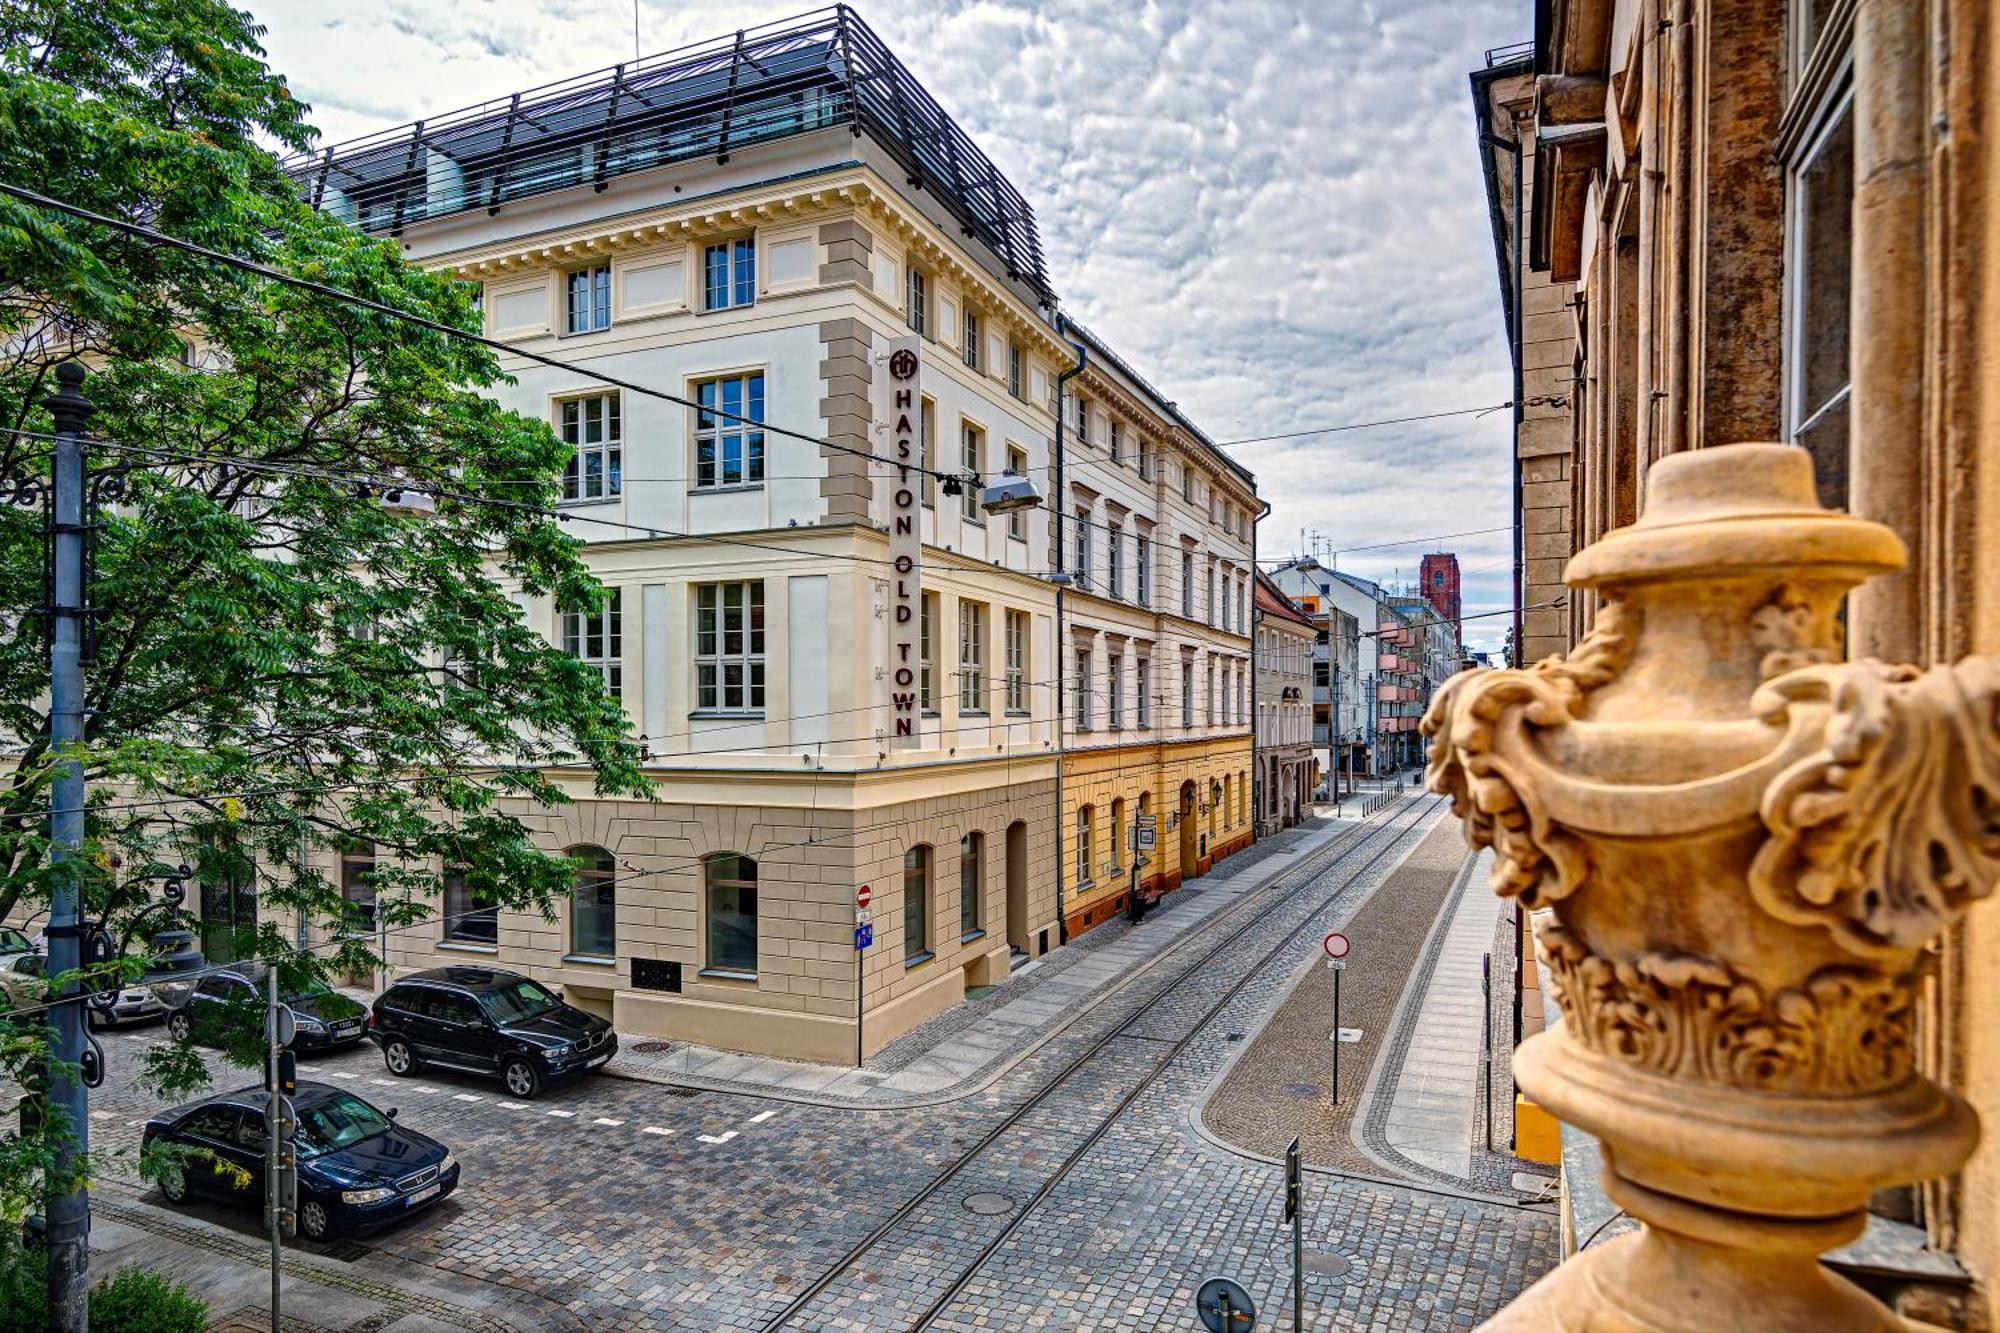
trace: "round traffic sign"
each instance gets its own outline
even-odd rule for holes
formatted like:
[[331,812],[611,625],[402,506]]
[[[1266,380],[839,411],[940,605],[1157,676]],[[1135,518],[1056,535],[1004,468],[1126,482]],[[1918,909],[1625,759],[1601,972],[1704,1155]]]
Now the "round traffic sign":
[[1218,1276],[1204,1281],[1197,1294],[1197,1312],[1204,1326],[1211,1333],[1249,1333],[1256,1326],[1256,1308],[1247,1291],[1232,1279]]
[[858,888],[856,896],[857,906],[864,909],[869,907],[872,901],[872,890],[870,885],[864,884]]
[[1323,949],[1328,957],[1336,960],[1345,958],[1349,952],[1350,944],[1348,939],[1344,934],[1337,932],[1329,932],[1323,939]]
[[290,1047],[296,1035],[296,1015],[288,1005],[281,1004],[266,1011],[265,1032],[266,1040],[270,1042],[275,1036],[275,1044],[281,1048]]

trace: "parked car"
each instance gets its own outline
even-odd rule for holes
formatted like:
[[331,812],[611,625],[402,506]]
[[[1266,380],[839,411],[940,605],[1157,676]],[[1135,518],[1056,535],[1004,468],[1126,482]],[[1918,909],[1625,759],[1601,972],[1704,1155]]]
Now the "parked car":
[[26,954],[36,952],[36,946],[24,933],[11,927],[0,926],[0,955]]
[[[266,989],[262,968],[251,965],[207,973],[187,989],[168,1015],[168,1032],[177,1042],[216,1045],[233,1030],[246,1036],[263,1030]],[[292,1050],[322,1050],[353,1046],[366,1036],[366,1009],[358,1002],[316,981],[280,997],[297,1018]]]
[[452,966],[415,973],[396,982],[374,1002],[370,1020],[371,1035],[382,1049],[387,1069],[396,1076],[412,1076],[427,1064],[500,1077],[510,1094],[523,1100],[537,1096],[548,1082],[602,1067],[618,1049],[616,1035],[608,1021],[565,1003],[539,983],[515,973],[478,967]]
[[[292,1097],[297,1120],[298,1230],[309,1239],[368,1230],[393,1221],[449,1196],[460,1181],[460,1168],[453,1154],[437,1140],[396,1123],[396,1109],[382,1110],[344,1089],[305,1081]],[[265,1197],[266,1091],[252,1087],[195,1102],[150,1118],[142,1132],[142,1147],[173,1143],[208,1155],[189,1157],[159,1182],[162,1193],[176,1205],[197,1197],[217,1199],[251,1208],[261,1208]]]
[[43,987],[47,972],[46,956],[30,951],[0,951],[0,993],[4,993],[6,1006],[10,1009],[28,1007],[43,1003],[47,997]]
[[160,1017],[168,1011],[158,991],[143,982],[122,985],[115,999],[107,1006],[93,1002],[84,1007],[89,1021],[93,1027],[115,1027],[125,1023]]

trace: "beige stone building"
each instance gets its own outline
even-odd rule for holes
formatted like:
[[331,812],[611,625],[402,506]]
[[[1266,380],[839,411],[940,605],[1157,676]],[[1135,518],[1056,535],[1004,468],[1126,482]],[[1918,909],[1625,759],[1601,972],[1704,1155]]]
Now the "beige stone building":
[[[488,334],[558,365],[504,355],[507,406],[546,419],[576,449],[561,507],[613,601],[594,614],[520,594],[525,620],[601,671],[645,745],[658,803],[600,801],[572,774],[573,806],[527,813],[551,847],[581,860],[578,888],[556,919],[487,910],[448,890],[437,929],[384,937],[394,971],[484,959],[533,974],[630,1031],[802,1058],[852,1062],[1062,941],[1078,906],[1058,799],[1062,664],[1074,664],[1087,625],[1107,662],[1117,631],[1091,619],[1058,629],[1050,507],[989,510],[983,487],[1012,472],[1053,498],[1056,376],[1077,354],[1058,333],[1032,207],[853,13],[843,8],[587,75],[324,150],[289,165],[318,205],[479,286]],[[1184,475],[1228,479],[1231,528],[1247,551],[1255,493],[1159,395],[1102,367],[1091,381],[1091,426],[1120,422],[1150,470],[1081,439],[1068,506],[1089,506],[1098,553],[1119,508],[1132,538],[1152,524],[1163,599],[1175,548],[1198,514],[1168,516]],[[1151,640],[1162,670],[1219,629],[1166,634],[1150,623],[1123,653],[1128,678]],[[919,352],[907,432],[892,398],[889,347],[905,339]],[[1171,803],[1167,759],[1151,750],[1119,779]],[[353,898],[368,901],[373,853],[358,846],[337,867]],[[1221,743],[1224,725],[1211,719],[1190,734],[1143,734],[1149,745]],[[921,546],[898,548],[897,524],[908,517]],[[917,466],[895,462],[906,437]]]
[[[1504,271],[1525,234],[1525,333],[1518,350],[1533,398],[1566,394],[1571,410],[1524,422],[1522,458],[1547,459],[1544,485],[1566,468],[1572,519],[1548,519],[1540,557],[1530,547],[1530,602],[1552,583],[1557,558],[1634,518],[1653,465],[1682,451],[1744,441],[1783,441],[1811,452],[1822,502],[1888,524],[1910,550],[1908,571],[1869,584],[1847,600],[1843,616],[1849,656],[1929,664],[2000,648],[2000,259],[1991,204],[2000,186],[2000,19],[1992,5],[1945,0],[1691,4],[1649,0],[1558,0],[1539,9],[1533,49],[1473,74],[1479,128],[1528,143],[1526,212],[1510,205],[1511,159],[1492,153],[1488,181]],[[1948,1327],[1990,1328],[2000,1255],[2000,913],[1978,905],[1934,950],[1914,1028],[1921,1067],[1964,1095],[1985,1121],[1985,1140],[1961,1171],[1939,1182],[1877,1196],[1875,1212],[1891,1242],[1860,1276],[1907,1312]],[[1595,599],[1578,596],[1567,625],[1529,629],[1530,659],[1548,636],[1573,637],[1593,622]]]
[[1260,568],[1255,577],[1253,618],[1256,637],[1256,701],[1257,821],[1259,833],[1291,827],[1310,812],[1316,778],[1313,741],[1314,709],[1314,656],[1319,630],[1314,620],[1296,604]]

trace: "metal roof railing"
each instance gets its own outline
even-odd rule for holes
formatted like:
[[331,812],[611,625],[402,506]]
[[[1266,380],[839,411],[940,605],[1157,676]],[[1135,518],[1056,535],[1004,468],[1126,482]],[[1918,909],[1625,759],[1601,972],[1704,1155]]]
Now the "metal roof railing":
[[1053,302],[1033,211],[1015,188],[849,6],[839,5],[550,84],[287,159],[284,165],[312,203],[369,230],[397,234],[413,224],[483,207],[491,215],[507,202],[586,185],[600,191],[617,176],[711,156],[726,164],[732,151],[841,125],[875,140],[959,222],[965,235],[981,242],[1046,304]]

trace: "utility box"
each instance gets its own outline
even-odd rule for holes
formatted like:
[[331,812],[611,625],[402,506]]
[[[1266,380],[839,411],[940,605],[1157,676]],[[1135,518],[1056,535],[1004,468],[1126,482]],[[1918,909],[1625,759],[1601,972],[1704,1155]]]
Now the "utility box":
[[1560,1122],[1547,1111],[1517,1092],[1515,1110],[1515,1155],[1521,1159],[1548,1165],[1559,1165],[1561,1160]]

